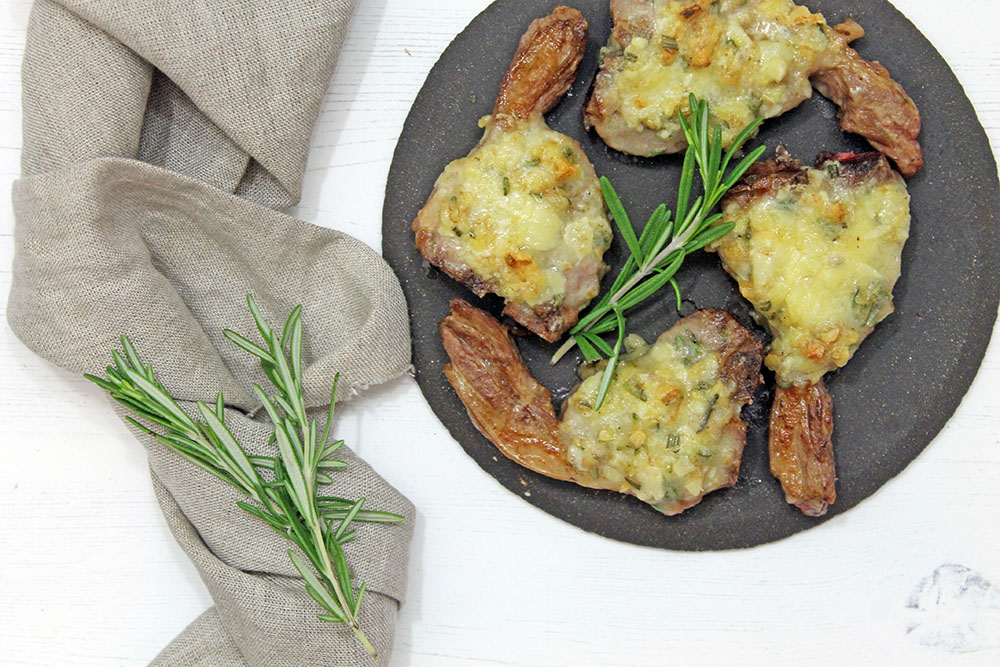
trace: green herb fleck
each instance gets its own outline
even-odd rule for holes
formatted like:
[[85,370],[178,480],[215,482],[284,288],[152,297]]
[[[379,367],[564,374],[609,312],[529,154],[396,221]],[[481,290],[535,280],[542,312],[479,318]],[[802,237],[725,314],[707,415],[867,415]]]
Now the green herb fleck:
[[701,424],[697,432],[701,432],[706,429],[713,411],[719,399],[719,394],[715,394],[710,401],[702,420]]
[[845,222],[832,220],[825,218],[818,221],[821,227],[825,236],[832,241],[837,241],[846,229],[847,225]]
[[692,332],[686,332],[674,338],[674,349],[681,355],[683,364],[689,367],[698,362],[704,355],[704,349],[700,342]]
[[628,385],[628,392],[641,401],[646,402],[648,398],[642,382],[641,381],[637,381]]
[[891,300],[891,295],[880,282],[872,282],[865,289],[857,288],[852,298],[852,309],[855,317],[864,327],[871,327],[881,321],[886,304]]
[[678,453],[680,448],[680,434],[672,433],[667,436],[666,447],[675,453]]

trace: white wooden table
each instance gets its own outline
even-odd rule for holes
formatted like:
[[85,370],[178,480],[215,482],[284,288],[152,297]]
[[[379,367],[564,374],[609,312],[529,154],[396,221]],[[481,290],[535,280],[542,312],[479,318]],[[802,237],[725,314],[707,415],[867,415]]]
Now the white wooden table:
[[[746,551],[705,554],[673,553],[621,544],[585,533],[520,501],[478,468],[436,420],[412,379],[378,389],[343,411],[336,431],[418,507],[408,600],[401,613],[392,665],[514,664],[519,665],[722,663],[832,664],[1000,664],[1000,410],[1000,344],[994,342],[974,386],[945,430],[906,471],[857,508],[812,530],[774,544]],[[0,337],[0,663],[18,665],[142,665],[211,602],[200,581],[167,530],[152,496],[144,453],[93,387],[28,353],[4,325]],[[361,0],[316,131],[299,217],[348,232],[379,249],[381,201],[393,148],[412,101],[439,53],[489,0]],[[894,0],[955,68],[997,150],[1000,140],[1000,4],[993,0],[942,3],[935,0]],[[7,0],[0,14],[0,190],[7,191],[20,170],[20,63],[30,0]],[[9,290],[13,224],[9,205],[0,206],[0,304]],[[924,579],[939,571],[940,590],[924,595],[932,608],[922,611],[908,607]],[[945,564],[966,567],[982,576],[962,593],[963,570]],[[976,621],[964,638],[954,629]]]

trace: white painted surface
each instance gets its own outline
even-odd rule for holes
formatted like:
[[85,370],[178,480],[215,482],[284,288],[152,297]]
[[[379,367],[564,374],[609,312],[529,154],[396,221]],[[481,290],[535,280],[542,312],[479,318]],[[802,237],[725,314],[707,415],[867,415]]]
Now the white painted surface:
[[[995,588],[978,601],[986,608],[984,651],[958,654],[920,643],[934,631],[906,632],[922,620],[920,611],[905,607],[925,579],[944,563],[961,564],[1000,585],[1000,410],[1000,348],[995,341],[972,389],[945,430],[904,473],[862,505],[828,523],[779,543],[741,552],[687,555],[636,547],[591,536],[516,499],[478,468],[438,423],[411,379],[378,389],[342,412],[337,433],[418,506],[408,602],[401,612],[393,666],[422,666],[477,664],[556,665],[582,664],[625,665],[742,663],[805,664],[1000,664]],[[93,387],[33,356],[2,326],[0,334],[0,663],[16,665],[142,665],[211,602],[193,569],[171,539],[152,497],[143,452]],[[409,106],[438,55],[488,0],[361,0],[315,135],[300,217],[343,230],[379,248],[382,191],[391,155]],[[996,149],[1000,144],[1000,6],[993,0],[942,3],[935,0],[894,0],[940,51],[959,75]],[[0,12],[0,189],[6,193],[19,172],[20,129],[19,74],[29,0],[9,0]],[[9,290],[13,222],[8,204],[0,208],[0,304]]]

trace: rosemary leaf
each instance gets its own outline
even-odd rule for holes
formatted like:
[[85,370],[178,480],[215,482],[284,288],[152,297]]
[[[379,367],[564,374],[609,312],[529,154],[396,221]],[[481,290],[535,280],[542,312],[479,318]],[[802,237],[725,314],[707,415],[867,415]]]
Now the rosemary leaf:
[[603,374],[597,398],[597,408],[598,410],[606,398],[609,389],[614,376],[615,370],[619,361],[625,335],[625,320],[620,310],[614,310],[618,323],[618,339]]
[[642,262],[643,254],[629,218],[617,194],[611,186],[610,181],[606,178],[601,178],[600,183],[605,201],[631,252],[631,256],[638,263]]
[[234,344],[255,356],[270,363],[275,363],[268,352],[232,330],[225,329],[222,334]]
[[288,550],[288,555],[294,566],[307,583],[307,589],[311,589],[310,593],[327,611],[341,618],[340,622],[344,622],[344,617],[341,615],[338,604],[329,593],[324,585],[319,580],[309,567],[306,566],[299,555],[292,550]]
[[613,350],[611,346],[596,334],[591,332],[582,333],[582,337],[588,340],[598,349],[605,354],[609,356],[613,354]]
[[713,227],[706,225],[707,229],[690,242],[687,250],[691,252],[698,250],[711,243],[727,235],[735,226],[733,222],[729,222]]
[[586,335],[582,335],[577,338],[577,343],[584,357],[585,361],[591,362],[596,361],[602,358],[591,341],[590,337]]

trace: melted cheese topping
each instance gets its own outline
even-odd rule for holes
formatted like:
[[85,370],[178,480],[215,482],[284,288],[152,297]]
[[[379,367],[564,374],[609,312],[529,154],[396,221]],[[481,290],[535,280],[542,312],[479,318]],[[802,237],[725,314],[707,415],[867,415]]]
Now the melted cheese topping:
[[730,202],[724,209],[725,219],[736,223],[733,232],[713,246],[738,282],[742,293],[767,322],[775,338],[765,362],[782,385],[816,383],[828,371],[844,366],[873,327],[893,311],[891,292],[900,274],[902,249],[910,231],[909,196],[901,176],[885,182],[852,185],[835,176],[839,165],[830,161],[820,169],[808,169],[808,184],[786,186],[768,195],[756,198],[746,208]]
[[621,65],[614,79],[621,100],[620,110],[630,129],[655,131],[666,141],[681,131],[677,111],[687,113],[690,92],[710,103],[713,124],[723,127],[723,141],[727,147],[739,132],[758,116],[773,117],[812,94],[809,78],[818,60],[829,47],[824,18],[789,0],[656,1],[656,17],[652,40],[637,36],[624,46]]
[[[567,272],[584,261],[600,262],[613,237],[605,214],[598,181],[582,172],[576,147],[570,139],[539,122],[523,122],[508,131],[494,131],[469,156],[450,163],[438,183],[457,183],[457,189],[442,207],[438,231],[457,249],[458,257],[482,278],[496,286],[496,292],[506,299],[531,306],[551,303],[560,306],[567,291]],[[598,295],[596,282],[588,299]]]
[[706,349],[692,333],[686,332],[677,335],[665,334],[651,348],[640,342],[618,367],[604,404],[599,413],[593,410],[603,374],[597,373],[587,378],[569,398],[560,429],[569,460],[575,468],[594,478],[607,481],[651,504],[691,500],[726,484],[739,455],[732,439],[721,438],[722,428],[739,414],[740,406],[729,402],[733,392],[718,379],[720,354]]

